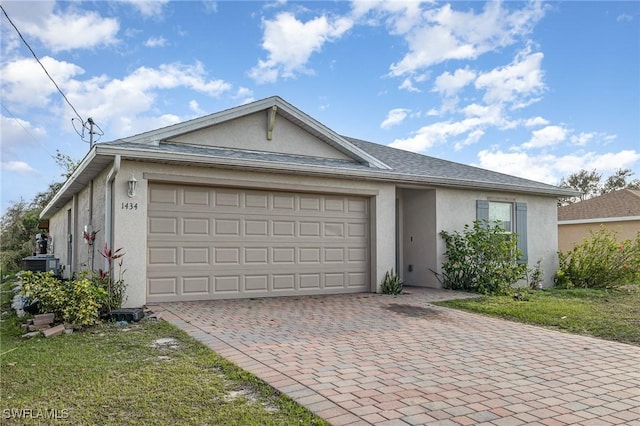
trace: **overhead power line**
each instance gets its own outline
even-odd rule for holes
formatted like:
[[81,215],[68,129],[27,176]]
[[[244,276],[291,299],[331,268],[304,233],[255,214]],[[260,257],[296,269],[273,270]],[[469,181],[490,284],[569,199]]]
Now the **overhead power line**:
[[[82,125],[82,130],[78,131],[75,122],[76,118],[72,118],[72,125],[75,131],[80,136],[82,140],[89,143],[91,148],[95,142],[97,142],[104,133],[101,128],[97,125],[91,117],[90,117],[85,121],[49,73],[36,54],[7,13],[3,6],[0,4],[2,11],[9,22],[11,24],[22,41],[26,46],[52,83],[53,83],[57,90],[76,115]],[[89,140],[85,140],[85,131],[87,131]]]
[[66,96],[62,91],[56,82],[51,76],[29,44],[22,35],[17,27],[10,18],[2,5],[0,4],[2,11],[9,22],[13,27],[17,33],[20,38],[29,50],[38,63],[42,68],[47,76],[49,78],[66,102],[74,112],[79,119],[84,123],[84,121],[79,113]]

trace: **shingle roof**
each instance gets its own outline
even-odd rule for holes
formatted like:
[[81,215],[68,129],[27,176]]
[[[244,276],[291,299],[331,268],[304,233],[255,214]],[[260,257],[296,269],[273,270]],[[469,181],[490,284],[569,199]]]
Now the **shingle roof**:
[[511,186],[549,191],[560,190],[555,186],[522,178],[450,161],[398,149],[387,146],[348,137],[344,137],[349,141],[365,151],[379,159],[392,168],[395,172],[405,175],[411,175],[432,178]]
[[[147,161],[176,164],[237,168],[299,174],[331,176],[399,183],[499,191],[522,192],[555,197],[577,195],[574,191],[547,184],[397,149],[387,146],[339,135],[277,96],[265,99],[180,123],[110,142],[95,144],[71,176],[41,213],[41,218],[49,218],[111,163],[120,158],[132,161]],[[210,146],[202,146],[173,142],[172,138],[242,117],[262,110],[272,110],[310,134],[346,155],[351,160],[341,160]]]
[[640,216],[640,190],[621,189],[596,197],[585,200],[558,208],[558,221],[572,220],[591,219],[635,216]]
[[371,178],[400,181],[405,180],[417,183],[471,187],[500,190],[517,190],[559,195],[566,190],[547,184],[463,164],[423,155],[349,137],[340,136],[357,148],[388,166],[388,170],[353,161],[303,156],[287,154],[255,151],[167,142],[160,142],[156,145],[145,145],[121,140],[99,144],[103,147],[116,147],[120,149],[136,151],[143,150],[149,153],[151,158],[153,153],[176,154],[176,160],[182,155],[194,155],[204,158],[243,161],[275,165],[285,170],[294,166],[314,166],[337,171],[341,170],[355,177],[360,172]]

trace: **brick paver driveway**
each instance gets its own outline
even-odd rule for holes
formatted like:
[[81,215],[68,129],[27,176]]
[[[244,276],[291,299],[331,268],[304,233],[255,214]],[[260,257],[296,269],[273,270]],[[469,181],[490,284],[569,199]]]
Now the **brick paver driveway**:
[[436,299],[452,297],[456,293],[434,290],[408,289],[409,294],[397,297],[372,294],[169,303],[151,306],[155,310],[166,310],[162,317],[180,327],[218,353],[256,375],[335,425],[360,424],[390,425],[423,424],[554,425],[577,424],[591,425],[640,424],[640,347],[567,334],[438,307],[428,303]]

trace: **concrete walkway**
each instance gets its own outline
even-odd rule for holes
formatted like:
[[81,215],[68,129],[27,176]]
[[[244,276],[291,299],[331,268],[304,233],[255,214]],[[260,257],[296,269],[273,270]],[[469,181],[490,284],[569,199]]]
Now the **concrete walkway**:
[[568,334],[433,306],[430,301],[461,297],[454,292],[409,288],[407,294],[398,297],[372,294],[169,303],[149,305],[155,312],[164,310],[163,318],[184,330],[224,357],[256,375],[334,425],[477,425],[609,425],[613,424],[640,425],[640,347]]

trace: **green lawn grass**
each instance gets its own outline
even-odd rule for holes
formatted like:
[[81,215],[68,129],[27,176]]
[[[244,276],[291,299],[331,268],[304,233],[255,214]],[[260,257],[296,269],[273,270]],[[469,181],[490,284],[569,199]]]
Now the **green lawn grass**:
[[571,333],[594,336],[604,339],[636,345],[640,345],[640,288],[631,287],[625,291],[585,289],[548,289],[536,291],[527,291],[523,293],[525,300],[517,300],[510,296],[490,296],[468,299],[446,301],[435,303],[441,306],[450,307],[507,319],[566,331]]
[[[23,339],[15,315],[3,315],[0,331],[0,424],[29,424],[172,425],[279,425],[286,424],[323,425],[327,423],[265,383],[222,358],[202,344],[166,322],[146,320],[123,327],[112,324],[100,325],[81,332],[49,338]],[[156,339],[175,338],[171,345],[154,345]],[[17,418],[13,410],[32,410],[20,412],[32,418]],[[57,415],[59,420],[48,420],[45,416]]]

